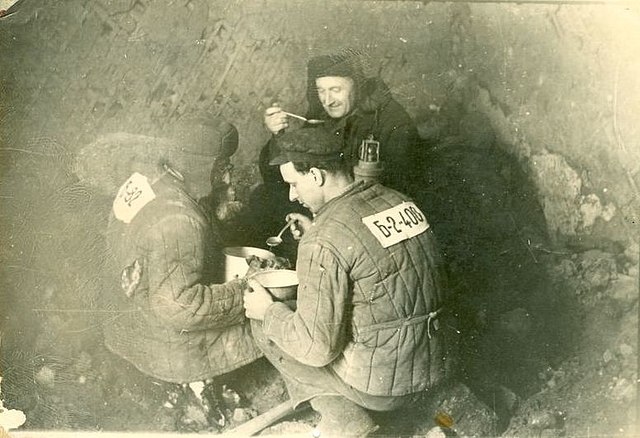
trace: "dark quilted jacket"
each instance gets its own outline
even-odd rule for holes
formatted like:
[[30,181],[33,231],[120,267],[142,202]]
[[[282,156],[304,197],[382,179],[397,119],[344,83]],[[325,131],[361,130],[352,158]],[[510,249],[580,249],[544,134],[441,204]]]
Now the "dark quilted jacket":
[[[105,295],[110,314],[104,325],[105,343],[112,351],[129,361],[144,373],[165,381],[183,383],[200,380],[231,371],[262,356],[254,344],[249,325],[244,316],[242,289],[238,281],[219,284],[222,271],[222,252],[214,231],[197,203],[185,193],[175,180],[166,177],[153,186],[158,197],[143,208],[128,225],[112,217],[108,228],[108,242],[111,255],[108,266],[112,286]],[[122,286],[136,280],[137,273],[140,280],[128,298]]]
[[265,334],[288,354],[305,364],[316,367],[329,366],[348,384],[371,395],[399,396],[427,389],[444,379],[448,347],[441,321],[436,318],[428,323],[430,312],[442,312],[445,299],[440,259],[430,230],[384,249],[364,224],[362,218],[391,208],[407,200],[405,196],[383,186],[360,183],[343,195],[330,201],[316,216],[313,225],[300,242],[297,265],[300,280],[296,312],[281,303],[272,304],[268,309],[264,321]]
[[[380,78],[369,78],[363,83],[361,95],[354,111],[345,117],[333,120],[322,108],[313,82],[308,85],[313,89],[307,93],[310,107],[306,117],[312,119],[321,119],[325,121],[322,127],[336,133],[342,138],[345,155],[355,166],[358,162],[358,152],[362,141],[372,135],[380,144],[380,158],[384,163],[385,169],[380,182],[386,186],[405,193],[411,194],[413,179],[417,170],[416,161],[421,154],[419,137],[414,123],[408,113],[393,97],[387,85]],[[262,149],[259,160],[263,181],[275,190],[289,191],[287,186],[281,183],[282,179],[277,166],[268,166],[269,159],[278,152],[273,137]]]
[[[380,181],[384,185],[404,193],[415,196],[422,180],[417,173],[421,153],[419,137],[413,121],[407,112],[393,97],[387,85],[380,78],[369,78],[364,82],[356,110],[349,115],[340,119],[331,119],[322,108],[314,83],[309,84],[308,96],[310,109],[306,117],[325,120],[323,127],[341,136],[344,147],[344,152],[353,165],[357,165],[359,146],[371,133],[380,144],[381,159],[384,163],[385,169]],[[261,246],[272,231],[282,226],[286,214],[294,211],[304,213],[303,209],[296,203],[288,202],[289,186],[283,182],[278,166],[269,166],[269,161],[277,152],[276,142],[273,136],[261,150],[259,158],[260,170],[264,184],[257,190],[248,204],[245,214],[241,216],[238,225],[244,240],[242,244]],[[297,243],[285,233],[285,244],[279,247],[280,254],[295,260]],[[255,217],[260,217],[260,221],[256,223]]]

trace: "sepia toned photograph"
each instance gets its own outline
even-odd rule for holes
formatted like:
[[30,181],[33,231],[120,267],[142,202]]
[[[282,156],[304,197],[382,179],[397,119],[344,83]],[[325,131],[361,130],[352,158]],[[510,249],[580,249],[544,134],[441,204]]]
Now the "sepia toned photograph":
[[640,165],[640,2],[632,0],[63,0],[0,0],[0,438],[360,437],[639,437]]

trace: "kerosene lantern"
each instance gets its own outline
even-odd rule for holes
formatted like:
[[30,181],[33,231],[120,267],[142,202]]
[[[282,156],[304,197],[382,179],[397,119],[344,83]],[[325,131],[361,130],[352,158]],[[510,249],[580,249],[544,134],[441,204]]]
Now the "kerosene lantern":
[[379,181],[379,179],[384,169],[383,163],[380,159],[380,143],[374,139],[373,135],[369,135],[369,137],[363,140],[359,148],[359,159],[358,163],[354,168],[354,176],[357,181],[361,180],[375,182]]

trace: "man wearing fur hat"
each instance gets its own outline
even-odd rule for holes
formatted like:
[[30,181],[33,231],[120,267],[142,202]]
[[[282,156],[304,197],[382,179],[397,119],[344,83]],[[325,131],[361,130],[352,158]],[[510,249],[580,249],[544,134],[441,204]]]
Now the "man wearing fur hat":
[[[350,166],[358,164],[359,148],[364,139],[372,138],[380,143],[380,156],[384,169],[379,181],[386,186],[411,195],[419,138],[414,123],[406,111],[393,97],[387,85],[378,77],[365,78],[359,56],[349,50],[337,54],[317,56],[307,62],[307,89],[306,96],[308,104],[307,119],[323,120],[322,128],[339,136],[342,142],[342,150]],[[295,206],[287,203],[287,188],[277,170],[267,165],[269,161],[277,152],[275,139],[278,134],[289,127],[290,118],[277,103],[265,110],[264,120],[266,127],[274,136],[261,150],[259,161],[263,183],[250,205],[256,204],[255,210],[263,212],[261,216],[268,229],[276,229],[287,212],[295,210]],[[248,234],[260,234],[255,240],[259,243],[264,241],[259,229],[248,230]],[[251,229],[251,222],[246,226]]]
[[[211,195],[212,185],[223,191],[230,160],[238,145],[238,133],[232,125],[219,120],[195,119],[169,128],[164,138],[122,133],[104,134],[80,153],[78,171],[83,180],[100,188],[113,199],[107,234],[108,259],[105,264],[110,288],[103,296],[108,316],[103,323],[105,343],[109,350],[127,361],[144,374],[160,380],[190,386],[199,397],[205,382],[254,361],[262,355],[254,343],[242,304],[241,280],[223,281],[222,237],[218,226],[200,200],[219,198]],[[221,219],[229,210],[219,203],[212,209]],[[222,424],[221,412],[208,409],[214,423]],[[212,409],[220,394],[204,399]]]
[[285,303],[275,301],[264,287],[252,278],[248,280],[249,289],[245,294],[246,315],[254,320],[254,337],[265,355],[283,375],[291,398],[296,404],[310,399],[311,406],[323,416],[319,425],[320,435],[328,437],[365,436],[377,428],[368,411],[392,411],[413,400],[418,393],[431,390],[450,376],[451,366],[449,329],[443,269],[434,237],[425,216],[407,196],[376,183],[354,180],[338,137],[322,129],[309,128],[283,134],[278,139],[279,153],[270,162],[277,166],[289,188],[289,199],[301,204],[313,214],[313,221],[302,215],[292,214],[303,234],[299,246],[296,267],[299,283],[295,310]]
[[[418,142],[418,135],[414,124],[407,112],[392,96],[388,87],[380,77],[365,78],[358,54],[348,51],[335,54],[318,56],[310,59],[307,66],[307,95],[308,109],[306,118],[325,121],[322,127],[341,136],[345,156],[352,165],[357,164],[359,148],[363,140],[371,137],[380,143],[380,158],[386,169],[380,179],[382,184],[405,193],[409,191],[409,178],[408,171],[411,167]],[[274,135],[289,126],[289,118],[277,104],[265,110],[265,125]],[[274,154],[274,145],[270,144],[270,149],[263,150],[263,154]]]

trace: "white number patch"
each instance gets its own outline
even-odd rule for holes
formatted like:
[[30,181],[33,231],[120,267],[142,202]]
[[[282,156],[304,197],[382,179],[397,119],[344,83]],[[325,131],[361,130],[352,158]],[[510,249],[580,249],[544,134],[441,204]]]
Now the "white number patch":
[[362,221],[369,229],[384,248],[388,247],[421,234],[427,230],[429,226],[424,215],[416,205],[412,202],[404,202],[396,206],[375,214],[363,218]]
[[148,181],[147,177],[139,173],[135,172],[131,176],[120,188],[116,197],[113,203],[113,211],[116,218],[125,223],[130,223],[131,221],[143,207],[153,200],[156,196],[151,186]]

